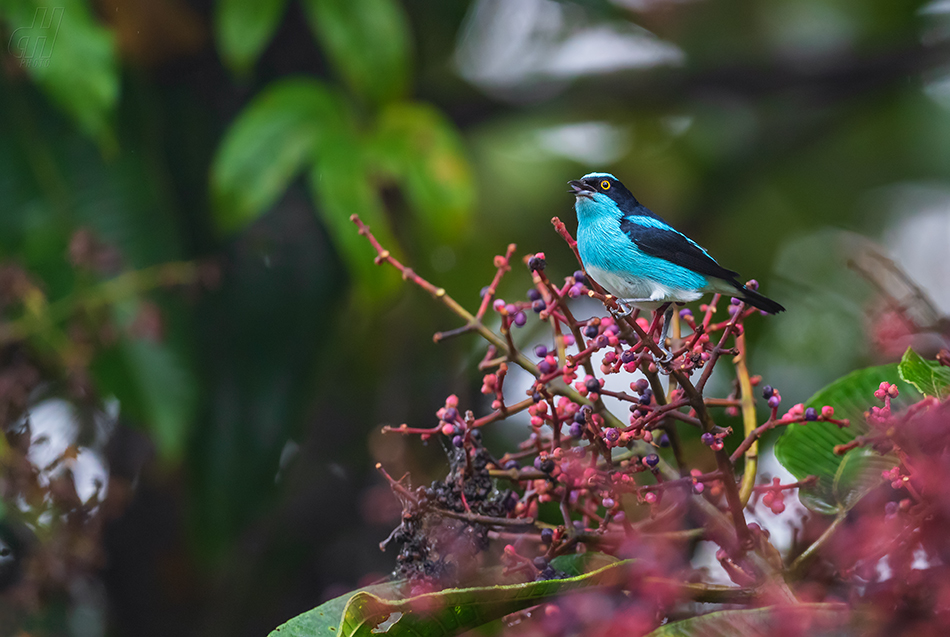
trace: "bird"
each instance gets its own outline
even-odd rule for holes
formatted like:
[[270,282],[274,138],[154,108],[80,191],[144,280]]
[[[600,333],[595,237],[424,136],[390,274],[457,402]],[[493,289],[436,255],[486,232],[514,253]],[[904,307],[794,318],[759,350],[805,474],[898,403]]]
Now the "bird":
[[673,304],[694,301],[709,293],[729,294],[771,315],[786,310],[782,305],[743,284],[737,279],[738,273],[723,267],[700,245],[668,224],[651,210],[639,202],[624,184],[610,173],[592,172],[568,183],[574,196],[578,221],[577,248],[586,273],[619,301],[626,315],[635,307],[648,310],[665,309],[660,345],[666,355],[665,343],[673,310]]

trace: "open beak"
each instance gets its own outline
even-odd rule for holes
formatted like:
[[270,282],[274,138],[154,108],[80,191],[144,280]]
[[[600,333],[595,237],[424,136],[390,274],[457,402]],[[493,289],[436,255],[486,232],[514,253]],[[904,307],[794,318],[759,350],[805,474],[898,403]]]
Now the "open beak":
[[568,182],[571,189],[568,193],[573,194],[577,197],[583,197],[592,198],[593,193],[595,192],[593,187],[579,180],[573,180]]

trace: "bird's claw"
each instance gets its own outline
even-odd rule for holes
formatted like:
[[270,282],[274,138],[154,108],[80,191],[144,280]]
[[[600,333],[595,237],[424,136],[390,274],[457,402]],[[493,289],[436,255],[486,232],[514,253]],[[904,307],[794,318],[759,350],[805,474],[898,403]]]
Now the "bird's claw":
[[633,306],[627,303],[622,299],[617,299],[616,301],[618,310],[608,308],[611,314],[616,321],[630,316],[633,312]]

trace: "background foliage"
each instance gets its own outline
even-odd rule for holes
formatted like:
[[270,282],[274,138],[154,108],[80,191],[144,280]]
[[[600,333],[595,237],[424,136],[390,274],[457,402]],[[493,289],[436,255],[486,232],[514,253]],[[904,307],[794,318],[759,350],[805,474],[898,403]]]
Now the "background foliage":
[[[389,569],[393,558],[374,549],[387,531],[386,493],[369,472],[376,459],[439,468],[439,449],[423,454],[377,438],[378,425],[426,421],[448,393],[477,394],[467,342],[430,343],[447,318],[371,262],[373,253],[346,220],[357,211],[386,245],[398,245],[412,265],[471,306],[508,241],[570,269],[571,257],[547,224],[551,216],[572,217],[563,183],[593,169],[609,169],[626,181],[642,200],[791,309],[754,337],[756,366],[793,404],[858,365],[896,361],[910,340],[929,359],[926,336],[912,339],[889,323],[883,297],[909,298],[859,235],[886,244],[925,288],[946,273],[940,238],[950,212],[950,119],[946,71],[948,22],[943,4],[793,0],[754,2],[577,1],[220,0],[0,1],[0,257],[31,272],[41,294],[9,318],[29,327],[29,345],[54,395],[79,377],[96,397],[120,404],[115,436],[96,442],[111,476],[128,478],[128,499],[102,530],[102,558],[55,595],[40,595],[21,621],[39,634],[264,634],[280,622]],[[200,291],[151,285],[144,274],[98,306],[119,334],[91,351],[80,346],[66,319],[116,273],[181,261],[208,265]],[[76,232],[86,228],[118,255],[110,267],[76,268]],[[933,303],[911,294],[914,310],[937,319],[950,302],[946,288],[933,286]],[[845,265],[849,258],[859,265],[871,284]]]

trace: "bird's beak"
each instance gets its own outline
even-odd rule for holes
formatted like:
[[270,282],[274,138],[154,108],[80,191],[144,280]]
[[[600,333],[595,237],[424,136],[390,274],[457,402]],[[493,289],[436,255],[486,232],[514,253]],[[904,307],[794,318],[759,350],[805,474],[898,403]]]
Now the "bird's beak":
[[568,183],[571,188],[568,192],[575,195],[577,197],[584,197],[591,198],[594,191],[593,187],[579,180],[573,180]]

